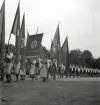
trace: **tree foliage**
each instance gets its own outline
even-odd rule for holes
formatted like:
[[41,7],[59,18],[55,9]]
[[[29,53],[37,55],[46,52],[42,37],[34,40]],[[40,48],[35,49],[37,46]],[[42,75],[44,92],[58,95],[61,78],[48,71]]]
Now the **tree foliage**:
[[92,68],[99,68],[100,70],[100,58],[96,59],[93,57],[92,53],[88,50],[81,51],[78,49],[74,49],[76,50],[71,50],[69,54],[70,56],[70,63],[73,64],[77,65],[84,66]]

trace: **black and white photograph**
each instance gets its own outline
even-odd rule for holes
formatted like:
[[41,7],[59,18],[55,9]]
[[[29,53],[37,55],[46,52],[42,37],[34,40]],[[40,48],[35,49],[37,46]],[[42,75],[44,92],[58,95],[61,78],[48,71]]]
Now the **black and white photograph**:
[[100,105],[100,0],[0,0],[0,105]]

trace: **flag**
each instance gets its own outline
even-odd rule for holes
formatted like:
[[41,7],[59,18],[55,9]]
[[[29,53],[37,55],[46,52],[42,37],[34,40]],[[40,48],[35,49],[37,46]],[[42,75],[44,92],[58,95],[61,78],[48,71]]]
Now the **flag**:
[[29,32],[27,30],[27,36],[26,47],[26,57],[28,55],[28,51],[29,39]]
[[21,70],[23,71],[25,68],[25,15],[24,13],[23,18],[20,32],[21,40],[21,47],[20,45],[21,49]]
[[51,51],[52,49],[53,58],[57,60],[57,63],[59,66],[60,62],[60,35],[59,28],[59,24],[58,24],[54,38],[52,43],[52,47]]
[[4,1],[0,11],[0,64],[3,60],[4,62],[4,58],[5,48],[5,0]]
[[29,36],[29,40],[28,49],[27,48],[28,52],[28,56],[30,57],[31,56],[40,56],[40,51],[42,38],[43,37],[43,33],[38,34]]
[[48,53],[46,49],[46,48],[41,45],[40,54],[40,58],[43,59],[47,59],[48,57]]
[[53,59],[54,58],[54,54],[53,45],[53,41],[51,39],[51,44],[50,55],[50,59]]
[[69,51],[68,42],[68,38],[67,36],[62,46],[61,51],[61,56],[62,62],[66,67],[68,71],[69,68]]
[[40,52],[40,58],[43,59],[45,58],[45,54],[46,55],[42,45],[41,46],[40,50],[41,54]]
[[19,63],[20,59],[20,4],[19,2],[17,9],[14,21],[11,32],[12,34],[16,35],[16,44],[15,42],[16,50],[16,58],[15,59],[16,63]]

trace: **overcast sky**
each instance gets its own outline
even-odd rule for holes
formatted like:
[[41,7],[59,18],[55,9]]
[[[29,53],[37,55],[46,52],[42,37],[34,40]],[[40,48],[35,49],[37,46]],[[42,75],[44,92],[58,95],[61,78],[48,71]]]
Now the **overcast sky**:
[[[69,43],[69,48],[70,50],[78,48],[82,50],[89,50],[92,52],[93,56],[97,58],[98,57],[100,56],[100,0],[20,0],[21,16],[21,20],[22,22],[22,17],[24,12],[25,12],[26,20],[26,27],[31,35],[36,33],[36,30],[38,26],[39,28],[39,33],[44,33],[42,44],[43,45],[49,49],[50,49],[51,43],[51,38],[53,38],[59,21],[60,21],[60,33],[61,45],[62,45],[68,33]],[[15,15],[15,14],[19,0],[5,0],[6,2],[6,42],[8,42],[8,39],[12,26]],[[12,36],[11,41],[11,43],[14,43],[14,36]],[[3,0],[0,0],[0,7],[1,7]]]

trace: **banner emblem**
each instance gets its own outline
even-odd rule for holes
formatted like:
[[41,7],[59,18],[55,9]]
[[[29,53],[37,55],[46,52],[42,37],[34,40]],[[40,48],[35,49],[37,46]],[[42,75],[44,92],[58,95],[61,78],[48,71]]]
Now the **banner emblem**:
[[35,39],[33,42],[32,40],[31,47],[33,49],[37,47],[37,41]]

